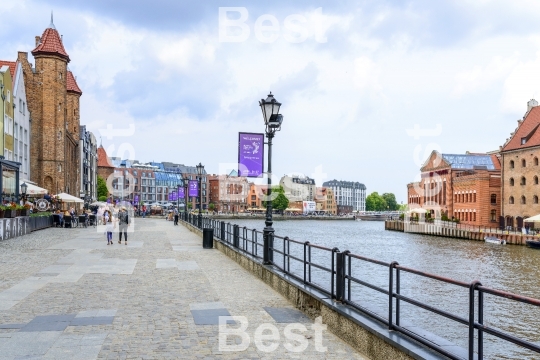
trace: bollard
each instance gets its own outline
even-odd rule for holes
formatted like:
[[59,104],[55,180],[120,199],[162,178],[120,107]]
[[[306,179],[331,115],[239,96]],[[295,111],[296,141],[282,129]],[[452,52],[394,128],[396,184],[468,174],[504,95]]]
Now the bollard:
[[203,248],[208,249],[212,249],[213,247],[213,229],[211,228],[204,228],[203,231]]
[[234,247],[239,248],[239,226],[237,225],[233,225],[233,245]]
[[225,222],[223,221],[221,221],[221,226],[220,233],[221,237],[220,235],[221,240],[225,241]]

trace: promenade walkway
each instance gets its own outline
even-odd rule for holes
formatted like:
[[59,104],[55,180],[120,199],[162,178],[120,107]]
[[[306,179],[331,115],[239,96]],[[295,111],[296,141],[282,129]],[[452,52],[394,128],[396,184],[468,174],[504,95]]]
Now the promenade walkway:
[[[304,316],[279,294],[218,251],[202,249],[200,238],[183,227],[164,220],[136,218],[134,233],[130,233],[128,245],[118,244],[116,233],[114,246],[107,246],[105,236],[101,229],[45,229],[20,238],[0,242],[0,359],[284,359],[295,358],[318,359],[365,359],[349,346],[328,331],[323,332],[323,346],[328,347],[325,353],[315,347],[316,334],[312,329],[313,320]],[[218,315],[246,316],[249,323],[246,332],[253,341],[256,328],[265,322],[279,328],[280,339],[274,352],[262,352],[252,340],[245,352],[219,351]],[[309,343],[303,352],[296,353],[286,349],[285,344],[299,345],[284,337],[284,329],[291,322],[303,323],[308,330],[302,334]],[[240,338],[229,337],[228,344],[241,343]]]

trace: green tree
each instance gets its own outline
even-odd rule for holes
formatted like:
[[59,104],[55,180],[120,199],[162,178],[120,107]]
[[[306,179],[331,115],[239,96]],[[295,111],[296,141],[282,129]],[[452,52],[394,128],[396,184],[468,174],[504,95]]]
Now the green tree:
[[372,193],[366,197],[366,210],[369,211],[383,211],[387,210],[387,206],[388,206],[384,198],[377,193],[378,192],[374,192]]
[[214,203],[209,203],[208,208],[209,211],[214,211],[215,207]]
[[103,197],[107,198],[107,197],[109,193],[106,182],[102,177],[98,176],[97,179],[97,195],[100,200]]
[[[284,188],[281,186],[275,186],[277,187],[272,187],[272,196],[273,198],[272,203],[272,207],[273,209],[282,211],[288,208],[289,202],[288,198],[285,196],[284,192]],[[263,201],[263,206],[266,207],[267,205],[266,201]]]
[[102,202],[106,202],[107,200],[107,196],[100,196],[99,198],[98,196],[98,201]]
[[389,210],[394,211],[399,209],[399,206],[393,193],[385,193],[381,195],[383,196],[382,197],[385,201]]

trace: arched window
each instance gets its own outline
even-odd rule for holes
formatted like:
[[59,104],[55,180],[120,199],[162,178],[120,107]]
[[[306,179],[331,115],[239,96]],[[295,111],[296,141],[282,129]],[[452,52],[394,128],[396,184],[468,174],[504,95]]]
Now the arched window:
[[522,167],[526,167],[526,160],[524,159],[521,160]]
[[533,202],[534,204],[538,204],[538,196],[534,195],[533,198]]
[[536,156],[534,159],[534,165],[537,166],[538,166],[538,159]]
[[491,203],[492,205],[496,205],[496,194],[491,194]]
[[522,185],[526,185],[526,178],[525,177],[521,177],[521,181],[520,184]]
[[534,184],[537,185],[538,185],[538,176],[534,176],[533,181],[534,179]]
[[514,204],[514,197],[512,196],[510,196],[509,200],[509,204]]
[[512,168],[513,170],[514,166],[514,162],[512,159],[510,162],[510,168]]
[[526,200],[525,196],[521,196],[521,204],[526,204]]
[[512,178],[510,178],[510,186],[514,186],[514,179]]

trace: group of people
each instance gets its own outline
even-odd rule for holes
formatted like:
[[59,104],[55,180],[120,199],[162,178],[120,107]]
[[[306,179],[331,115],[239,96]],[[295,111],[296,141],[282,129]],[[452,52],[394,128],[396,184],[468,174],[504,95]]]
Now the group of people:
[[130,225],[130,221],[128,213],[126,207],[121,207],[120,211],[118,212],[116,216],[108,209],[104,209],[102,217],[102,223],[105,224],[106,230],[107,241],[107,245],[113,245],[112,234],[118,223],[119,234],[119,238],[118,243],[121,244],[122,240],[122,234],[124,234],[124,242],[127,246],[127,230]]
[[[71,218],[71,222],[73,223],[78,215],[74,207],[69,208],[71,209],[62,210],[58,209],[59,210],[56,210],[55,214],[59,216],[60,220],[60,224],[63,228],[65,224],[65,218],[63,217],[69,217]],[[86,211],[85,213],[84,211],[79,215],[84,215],[85,217],[85,222],[87,222],[89,217],[90,211]]]
[[170,210],[166,219],[167,220],[172,222],[174,218],[174,225],[178,225],[179,215],[178,209],[177,208],[173,208],[175,209]]

